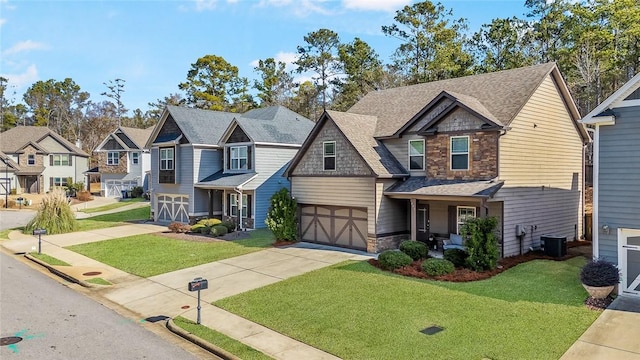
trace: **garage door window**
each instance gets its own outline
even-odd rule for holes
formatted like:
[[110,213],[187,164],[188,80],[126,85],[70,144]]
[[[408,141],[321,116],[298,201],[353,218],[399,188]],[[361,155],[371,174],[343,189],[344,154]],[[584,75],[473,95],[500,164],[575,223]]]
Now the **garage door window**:
[[328,141],[323,143],[323,155],[324,171],[331,171],[336,170],[336,141]]

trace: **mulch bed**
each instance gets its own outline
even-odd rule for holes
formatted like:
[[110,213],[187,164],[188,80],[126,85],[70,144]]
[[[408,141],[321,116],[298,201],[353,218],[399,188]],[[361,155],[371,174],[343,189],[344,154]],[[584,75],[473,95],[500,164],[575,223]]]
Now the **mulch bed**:
[[293,241],[276,240],[272,245],[274,247],[284,247],[289,246],[297,243]]
[[224,235],[225,236],[216,237],[199,233],[176,233],[169,231],[165,231],[156,233],[158,235],[174,239],[198,242],[209,242],[230,241],[244,239],[249,238],[250,236],[249,232],[242,231],[238,231]]
[[[534,260],[541,259],[559,261],[563,261],[579,255],[579,254],[572,252],[563,257],[553,257],[546,255],[540,251],[533,251],[525,254],[501,259],[498,262],[498,267],[492,270],[481,272],[477,272],[469,269],[461,268],[457,268],[452,273],[440,276],[430,276],[423,272],[421,268],[421,260],[415,261],[408,266],[393,270],[392,272],[400,275],[424,279],[429,279],[441,281],[458,282],[467,282],[487,279],[519,264]],[[566,243],[568,248],[590,245],[592,243],[588,243],[581,241],[574,241]],[[371,259],[367,261],[372,265],[381,269],[378,260]]]
[[584,302],[586,307],[592,310],[601,311],[605,310],[613,301],[614,299],[610,296],[607,297],[603,299],[597,299],[589,296]]

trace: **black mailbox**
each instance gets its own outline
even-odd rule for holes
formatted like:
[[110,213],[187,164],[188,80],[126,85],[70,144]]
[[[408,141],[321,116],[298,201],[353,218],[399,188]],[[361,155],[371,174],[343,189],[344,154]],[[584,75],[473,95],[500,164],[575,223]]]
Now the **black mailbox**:
[[33,231],[33,235],[45,235],[47,233],[46,229],[34,229]]
[[195,291],[204,290],[208,288],[208,281],[205,279],[200,278],[196,278],[188,284],[188,290],[191,291]]

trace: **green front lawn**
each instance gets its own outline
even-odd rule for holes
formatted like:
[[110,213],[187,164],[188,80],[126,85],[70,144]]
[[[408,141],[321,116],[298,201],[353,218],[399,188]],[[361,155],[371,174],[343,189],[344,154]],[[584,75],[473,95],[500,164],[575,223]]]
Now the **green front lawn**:
[[89,208],[81,210],[79,211],[86,213],[94,213],[116,209],[122,207],[127,206],[133,203],[141,202],[146,201],[142,198],[131,198],[129,199],[124,199],[114,203],[98,207],[93,208]]
[[78,231],[86,231],[117,226],[123,225],[133,221],[148,220],[150,217],[150,207],[144,207],[108,214],[100,215],[85,219],[78,220],[79,226]]
[[132,274],[144,277],[148,277],[202,264],[242,255],[260,250],[271,245],[274,240],[270,231],[265,229],[250,231],[250,238],[241,240],[231,241],[202,242],[178,240],[158,235],[151,234],[141,235],[71,246],[67,249],[84,255]]
[[252,348],[219,332],[213,330],[182,317],[178,317],[174,319],[174,323],[181,328],[210,343],[215,345],[244,360],[268,360],[272,358]]
[[42,261],[50,265],[57,266],[71,266],[70,264],[51,256],[44,253],[40,254],[36,252],[31,252],[33,253],[29,253],[29,255]]
[[[578,279],[578,272],[585,260],[580,257],[562,262],[539,260],[520,265],[488,280],[469,283],[449,283],[406,278],[381,271],[365,262],[349,262],[322,269],[242,294],[215,302],[218,306],[291,337],[345,359],[558,359],[600,314],[585,308],[582,302],[587,296]],[[443,327],[445,331],[429,336],[419,331],[434,325]]]

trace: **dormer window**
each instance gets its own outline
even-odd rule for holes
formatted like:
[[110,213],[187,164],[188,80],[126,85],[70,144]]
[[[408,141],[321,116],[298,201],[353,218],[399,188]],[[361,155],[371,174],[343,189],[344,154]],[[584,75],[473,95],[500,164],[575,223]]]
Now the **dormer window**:
[[336,141],[327,141],[323,143],[323,169],[326,171],[331,171],[336,170]]
[[425,153],[424,140],[409,140],[409,170],[424,170],[424,157]]
[[230,170],[248,170],[248,146],[231,146],[230,149]]
[[33,154],[29,154],[27,160],[27,164],[30,165],[35,165],[35,155]]
[[450,138],[450,151],[451,157],[450,162],[451,166],[451,170],[469,170],[469,136],[456,136]]

